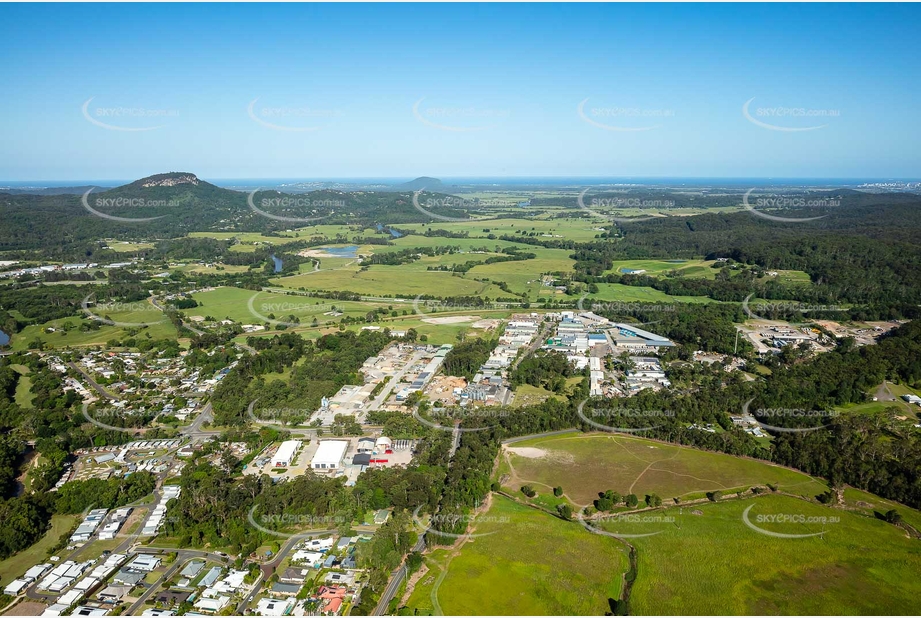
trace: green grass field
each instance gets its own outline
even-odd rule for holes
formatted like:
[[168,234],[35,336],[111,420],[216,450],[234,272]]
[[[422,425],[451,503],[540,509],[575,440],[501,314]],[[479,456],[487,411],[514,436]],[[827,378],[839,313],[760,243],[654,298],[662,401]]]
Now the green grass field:
[[[337,311],[355,317],[362,316],[375,307],[389,305],[378,303],[362,303],[346,301],[335,301],[327,299],[262,291],[258,292],[232,287],[222,287],[210,291],[197,293],[192,296],[200,306],[183,311],[188,316],[210,316],[219,320],[227,318],[245,324],[262,324],[270,314],[274,314],[276,320],[283,320],[290,315],[298,317],[304,326],[309,326],[315,317],[319,322],[338,321],[342,316],[336,317],[323,315],[335,306]],[[249,307],[252,298],[252,311]]]
[[698,303],[717,302],[707,296],[671,296],[653,288],[649,287],[628,286],[623,284],[598,284],[599,292],[591,295],[585,300],[585,304],[595,301],[601,302],[605,301],[659,303],[673,303],[677,302],[688,303]]
[[11,581],[20,576],[31,567],[45,560],[49,552],[58,542],[63,535],[69,532],[77,520],[77,515],[53,515],[51,521],[51,527],[41,539],[30,547],[0,562],[0,586],[6,586]]
[[891,509],[895,509],[902,517],[906,523],[921,531],[921,512],[892,501],[882,498],[873,494],[849,487],[844,490],[845,504],[849,507],[857,510],[869,516],[876,517],[877,513],[882,514]]
[[493,495],[490,509],[474,523],[475,533],[489,536],[472,538],[458,550],[440,550],[425,558],[431,572],[422,577],[406,605],[423,613],[441,613],[445,615],[601,615],[609,610],[608,598],[620,598],[628,562],[625,546],[614,539],[590,533],[574,522],[566,522],[521,505],[499,495]]
[[[113,321],[129,324],[149,324],[145,326],[117,326],[101,323],[99,329],[82,332],[78,328],[83,319],[76,317],[62,318],[39,325],[30,325],[14,335],[11,344],[11,350],[18,351],[27,349],[28,344],[37,338],[44,342],[47,348],[81,347],[101,345],[112,339],[122,339],[131,335],[156,339],[178,337],[176,330],[163,313],[152,309],[148,311],[106,312],[100,309],[96,314]],[[44,332],[49,328],[54,328],[55,332]],[[66,330],[65,325],[69,325],[71,330]]]
[[33,408],[32,402],[34,395],[31,391],[32,380],[28,375],[29,371],[28,367],[19,364],[15,364],[10,367],[15,371],[21,375],[17,382],[14,401],[22,408]]
[[[656,535],[628,539],[638,550],[638,576],[630,598],[631,613],[638,615],[884,615],[917,614],[917,599],[921,589],[921,541],[907,538],[900,529],[874,518],[781,495],[769,495],[758,498],[657,511],[674,517],[674,523],[638,524],[629,533],[640,534],[662,529]],[[761,529],[784,534],[810,534],[825,531],[823,535],[804,538],[774,538],[751,529],[742,520],[744,510],[751,506],[748,519]],[[780,515],[803,520],[785,523],[758,522],[765,515]],[[829,521],[824,526],[811,518],[838,517],[838,522]],[[626,533],[621,522],[616,532]]]
[[[548,492],[552,487],[562,486],[567,497],[577,505],[590,505],[599,492],[612,489],[622,494],[634,493],[642,499],[646,494],[655,493],[667,500],[677,496],[686,499],[701,497],[708,491],[725,491],[770,483],[778,485],[781,490],[811,498],[827,489],[825,484],[799,472],[755,460],[738,458],[723,454],[656,442],[630,436],[594,433],[540,438],[512,444],[508,449],[511,476],[506,485],[513,491],[518,491],[523,484],[531,484],[539,492]],[[515,449],[540,449],[541,454],[528,450],[515,455]]]
[[274,279],[273,283],[286,288],[314,290],[347,291],[378,296],[431,294],[440,297],[470,295],[495,298],[509,295],[493,284],[456,276],[448,272],[418,271],[409,276],[402,266],[373,266],[362,272],[356,265],[336,270],[308,273]]
[[121,253],[126,253],[150,249],[154,247],[154,243],[118,241],[108,241],[108,247],[113,251]]

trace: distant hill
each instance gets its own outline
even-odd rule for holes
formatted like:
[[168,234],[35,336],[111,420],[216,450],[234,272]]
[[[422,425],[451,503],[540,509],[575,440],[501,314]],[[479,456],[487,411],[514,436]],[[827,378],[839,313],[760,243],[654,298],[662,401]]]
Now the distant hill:
[[150,176],[136,181],[126,186],[131,187],[147,188],[158,187],[171,187],[181,185],[191,185],[196,186],[200,184],[209,185],[202,181],[194,174],[186,172],[170,172]]
[[[101,239],[133,240],[177,238],[195,231],[238,231],[270,233],[311,226],[313,221],[332,224],[355,224],[365,227],[427,222],[433,219],[416,209],[412,201],[414,189],[347,192],[329,189],[292,194],[269,190],[254,194],[222,188],[202,180],[191,172],[170,172],[146,177],[119,187],[103,189],[88,186],[79,191],[43,194],[0,192],[0,210],[3,214],[3,228],[0,232],[0,259],[19,259],[38,258],[70,261],[90,259],[99,248]],[[461,210],[442,208],[440,212],[448,216],[463,217],[469,215]],[[441,185],[437,179],[419,178],[414,186]]]
[[447,186],[443,184],[440,179],[429,177],[420,177],[411,181],[397,185],[390,186],[387,190],[392,191],[415,191],[424,190],[432,192],[439,192],[447,190]]

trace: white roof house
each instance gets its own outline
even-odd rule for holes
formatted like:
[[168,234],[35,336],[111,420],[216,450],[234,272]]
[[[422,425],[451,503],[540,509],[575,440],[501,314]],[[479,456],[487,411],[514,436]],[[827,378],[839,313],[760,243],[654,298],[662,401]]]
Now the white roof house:
[[4,594],[11,596],[16,596],[24,589],[28,586],[28,582],[22,579],[16,579],[9,583],[4,590]]
[[158,567],[161,561],[159,557],[151,554],[139,554],[128,566],[132,569],[148,572],[152,571]]
[[349,442],[341,440],[323,440],[319,442],[318,449],[312,460],[311,465],[312,469],[337,469],[341,467]]
[[272,459],[272,467],[286,467],[290,466],[294,458],[301,446],[301,440],[288,440],[281,444]]
[[201,610],[210,611],[215,613],[227,606],[230,601],[230,597],[226,596],[220,596],[216,598],[206,598],[204,597],[195,602],[194,607]]
[[288,599],[282,600],[270,598],[262,598],[257,605],[257,611],[260,615],[267,616],[284,616],[292,604],[292,600]]

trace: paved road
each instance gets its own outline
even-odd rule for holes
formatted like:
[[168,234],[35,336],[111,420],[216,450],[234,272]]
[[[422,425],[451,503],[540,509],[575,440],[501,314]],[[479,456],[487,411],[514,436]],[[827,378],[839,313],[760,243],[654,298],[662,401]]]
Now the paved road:
[[[371,615],[379,616],[385,615],[391,601],[395,595],[407,573],[405,564],[401,564],[401,566],[392,572],[390,581],[381,596],[378,604],[373,611]],[[425,546],[424,535],[420,535],[418,541],[411,551],[418,552],[424,551]]]
[[91,387],[99,393],[99,395],[106,399],[112,400],[119,399],[107,391],[100,385],[83,369],[73,362],[67,362],[68,366],[82,375],[88,382]]
[[[390,580],[382,594],[377,605],[371,615],[385,615],[390,603],[397,591],[403,580],[407,575],[404,557],[404,562],[397,569],[392,572]],[[449,469],[452,462],[460,441],[461,433],[459,426],[455,425],[452,435],[452,444],[449,451],[448,462]],[[425,548],[425,533],[419,535],[417,542],[411,551],[422,552]]]
[[413,355],[408,363],[392,377],[386,386],[382,390],[380,394],[373,400],[367,411],[376,411],[383,404],[403,377],[409,370],[414,365],[426,354],[424,351],[416,351]]
[[544,322],[540,327],[538,332],[523,353],[519,354],[511,366],[508,372],[515,371],[522,360],[534,353],[535,350],[541,346],[546,339],[552,327],[552,323]]
[[195,550],[180,550],[164,548],[154,548],[146,547],[142,553],[160,554],[173,552],[177,552],[177,558],[167,571],[152,585],[125,611],[125,615],[132,615],[141,608],[146,600],[160,587],[163,582],[171,578],[177,570],[190,560],[194,558],[203,558],[223,562],[225,558],[217,554]]

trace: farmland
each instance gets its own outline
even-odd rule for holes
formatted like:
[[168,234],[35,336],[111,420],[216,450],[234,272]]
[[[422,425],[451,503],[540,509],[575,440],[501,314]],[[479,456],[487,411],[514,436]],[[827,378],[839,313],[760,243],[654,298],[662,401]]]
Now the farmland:
[[[659,525],[657,534],[631,539],[638,553],[638,576],[630,598],[631,612],[638,615],[701,614],[741,615],[842,614],[914,614],[921,583],[916,576],[921,568],[921,544],[896,527],[877,519],[786,496],[770,495],[759,498],[702,505],[696,509],[674,507],[662,512],[675,516],[675,524]],[[777,538],[761,534],[745,525],[742,513],[750,506],[749,522],[772,514],[805,518],[806,523],[760,523],[758,527],[783,534],[824,534],[802,538]],[[824,526],[808,518],[832,518]],[[641,532],[638,527],[633,533],[647,533],[653,530],[649,526]],[[621,523],[616,531],[626,533]]]
[[781,490],[811,498],[827,489],[825,485],[802,473],[754,460],[736,458],[728,455],[661,443],[629,436],[595,433],[582,435],[541,438],[517,443],[505,449],[507,479],[502,483],[516,493],[523,484],[530,484],[540,492],[546,492],[553,487],[562,486],[568,498],[575,504],[581,506],[589,505],[600,491],[612,489],[623,494],[633,493],[639,496],[655,493],[666,499],[675,497],[684,499],[699,498],[709,491],[725,491],[770,483],[778,486]]
[[471,523],[475,535],[485,535],[471,538],[458,549],[438,550],[425,559],[433,567],[430,573],[422,577],[406,605],[411,609],[419,609],[421,613],[432,613],[436,608],[446,615],[598,615],[610,610],[608,599],[617,599],[621,596],[623,575],[629,567],[625,547],[614,539],[590,533],[576,524],[553,518],[494,494],[489,509]]
[[37,339],[42,341],[46,348],[80,347],[103,345],[108,341],[133,335],[156,339],[178,337],[176,330],[163,313],[152,308],[148,310],[106,312],[100,309],[98,314],[103,318],[123,324],[121,326],[99,323],[99,328],[83,332],[78,327],[86,320],[82,317],[71,317],[52,320],[43,324],[26,326],[14,339],[11,347],[14,351],[28,349],[29,343]]

